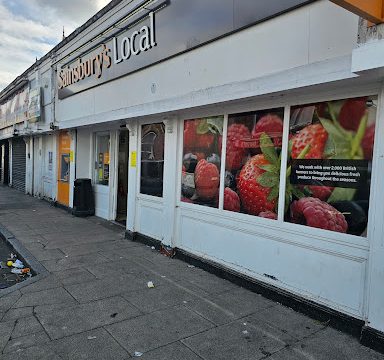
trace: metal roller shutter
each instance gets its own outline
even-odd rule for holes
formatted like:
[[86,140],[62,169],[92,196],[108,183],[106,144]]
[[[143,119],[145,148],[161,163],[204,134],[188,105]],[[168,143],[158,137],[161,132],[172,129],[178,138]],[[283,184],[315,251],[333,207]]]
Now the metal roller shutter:
[[24,140],[21,138],[13,138],[12,141],[12,186],[17,189],[21,191],[25,192],[25,188],[26,166],[26,146]]

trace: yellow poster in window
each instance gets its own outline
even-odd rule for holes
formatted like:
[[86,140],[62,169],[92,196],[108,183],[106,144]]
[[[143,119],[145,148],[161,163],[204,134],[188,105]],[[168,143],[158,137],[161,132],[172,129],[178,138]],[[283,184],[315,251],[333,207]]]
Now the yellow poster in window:
[[109,152],[105,152],[107,153],[104,153],[104,164],[108,164],[109,166],[110,162]]
[[137,152],[135,151],[131,151],[130,158],[130,166],[132,167],[136,167],[137,159]]
[[74,152],[72,151],[70,151],[70,162],[74,162]]

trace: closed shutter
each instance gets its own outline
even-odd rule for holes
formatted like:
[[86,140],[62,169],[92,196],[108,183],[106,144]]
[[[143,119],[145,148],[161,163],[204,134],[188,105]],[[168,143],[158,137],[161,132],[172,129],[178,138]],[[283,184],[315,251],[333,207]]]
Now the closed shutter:
[[21,191],[25,192],[25,188],[26,166],[26,144],[22,138],[13,138],[12,141],[12,186],[17,189]]

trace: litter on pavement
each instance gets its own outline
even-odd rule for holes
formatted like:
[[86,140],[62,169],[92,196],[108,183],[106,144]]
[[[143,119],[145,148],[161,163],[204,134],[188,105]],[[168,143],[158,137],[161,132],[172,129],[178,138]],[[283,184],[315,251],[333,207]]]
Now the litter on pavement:
[[5,241],[4,239],[0,239],[0,290],[5,289],[11,286],[23,281],[28,278],[32,276],[31,269],[20,259],[18,259],[18,255],[12,251],[13,249],[10,244]]

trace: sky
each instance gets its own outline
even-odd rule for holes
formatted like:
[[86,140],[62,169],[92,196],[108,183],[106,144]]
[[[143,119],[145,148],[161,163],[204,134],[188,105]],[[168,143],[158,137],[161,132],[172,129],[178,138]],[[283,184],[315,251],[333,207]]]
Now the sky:
[[58,43],[62,40],[63,26],[64,26],[66,37],[74,30],[85,22],[104,6],[111,0],[0,0],[0,91],[4,88],[34,63],[36,59],[42,57]]

